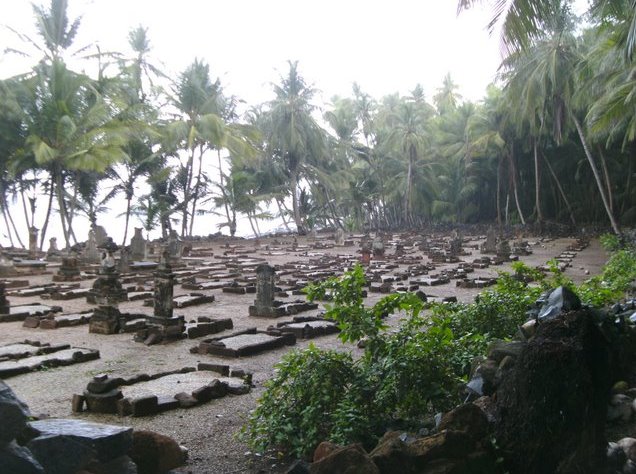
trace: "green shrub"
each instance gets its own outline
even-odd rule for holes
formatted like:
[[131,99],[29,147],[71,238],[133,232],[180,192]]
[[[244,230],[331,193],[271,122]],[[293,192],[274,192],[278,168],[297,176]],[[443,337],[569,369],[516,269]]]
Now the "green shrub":
[[275,376],[266,383],[266,389],[258,404],[243,429],[243,434],[253,449],[258,451],[275,450],[301,456],[308,454],[322,441],[329,438],[339,406],[347,393],[347,387],[355,382],[356,371],[354,363],[350,354],[334,351],[320,350],[312,344],[304,351],[294,350],[285,355],[276,366]]

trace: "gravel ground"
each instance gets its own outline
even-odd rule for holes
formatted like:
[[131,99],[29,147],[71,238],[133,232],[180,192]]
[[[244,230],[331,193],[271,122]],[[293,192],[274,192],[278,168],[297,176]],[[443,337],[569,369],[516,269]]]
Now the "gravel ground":
[[[0,324],[0,346],[29,339],[49,343],[69,343],[76,347],[99,349],[101,359],[84,363],[20,375],[6,380],[18,396],[28,404],[34,414],[44,414],[54,417],[71,417],[156,431],[171,436],[189,449],[189,463],[176,471],[183,473],[273,473],[284,472],[287,462],[251,455],[247,446],[234,436],[263,391],[263,384],[272,376],[274,364],[291,348],[286,347],[250,357],[235,359],[189,353],[189,349],[197,344],[197,340],[183,340],[164,345],[147,346],[132,341],[132,334],[103,335],[89,334],[87,325],[53,330],[23,328],[21,322]],[[250,394],[238,396],[231,395],[187,410],[179,409],[148,417],[138,418],[86,413],[72,414],[71,398],[74,393],[81,393],[92,376],[99,373],[126,376],[138,373],[153,373],[193,366],[200,362],[221,363],[252,372],[255,387]],[[205,290],[200,293],[216,295],[216,301],[208,304],[175,310],[175,314],[185,315],[187,321],[200,316],[233,319],[235,331],[253,327],[264,329],[273,323],[273,319],[249,317],[247,308],[255,298],[254,294],[240,295],[223,293],[219,290]],[[607,257],[596,239],[578,255],[566,273],[577,282],[599,272]],[[558,239],[533,246],[534,254],[522,259],[530,265],[542,264],[559,254],[574,239]],[[422,289],[437,296],[456,295],[460,301],[472,301],[479,289],[458,289],[452,281],[445,285]],[[269,255],[263,250],[255,250],[253,242],[239,239],[232,242],[254,250],[251,255],[266,258],[270,264],[308,259],[295,253]],[[351,346],[344,346],[334,334],[313,340],[318,347],[357,351]],[[83,299],[57,302],[67,314],[91,308]],[[150,309],[143,307],[141,301],[121,303],[120,311],[150,313]],[[475,271],[470,277],[493,277],[506,266]],[[333,254],[355,254],[357,247],[346,247],[315,251]],[[37,297],[23,298],[9,297],[12,305],[36,302],[51,303]],[[218,255],[223,254],[225,241],[205,243]],[[51,274],[28,277],[32,285],[49,282]],[[371,304],[383,295],[371,294],[366,302]],[[261,239],[261,249],[267,244],[274,245],[274,239]],[[301,349],[308,346],[309,341],[299,341],[295,347]],[[473,255],[463,259],[470,262],[480,254],[473,249]],[[175,295],[189,293],[176,285]],[[397,324],[400,316],[391,316],[388,323]],[[89,288],[93,281],[84,280],[80,286]],[[316,315],[319,309],[302,315]],[[300,237],[298,243],[306,243]]]

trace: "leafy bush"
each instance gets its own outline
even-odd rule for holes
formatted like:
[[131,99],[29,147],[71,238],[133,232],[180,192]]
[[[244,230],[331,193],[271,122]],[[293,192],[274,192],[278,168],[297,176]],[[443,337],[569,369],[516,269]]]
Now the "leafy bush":
[[613,252],[618,251],[621,247],[621,240],[619,236],[615,234],[606,233],[600,236],[600,241],[602,248],[609,252]]
[[355,382],[356,371],[350,354],[334,351],[319,350],[312,343],[306,350],[300,351],[294,350],[285,355],[276,366],[276,375],[266,383],[266,390],[260,399],[258,406],[252,413],[243,431],[250,444],[255,450],[262,451],[272,449],[302,456],[329,437],[337,415],[337,409],[346,395],[346,387]]

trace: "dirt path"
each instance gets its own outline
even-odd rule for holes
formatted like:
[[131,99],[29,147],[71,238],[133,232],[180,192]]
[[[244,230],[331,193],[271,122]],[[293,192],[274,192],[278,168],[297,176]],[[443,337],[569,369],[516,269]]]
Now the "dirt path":
[[[6,381],[29,406],[34,414],[47,414],[53,417],[72,417],[157,431],[171,436],[190,450],[189,463],[178,472],[219,473],[279,472],[284,468],[275,460],[265,460],[246,455],[249,449],[234,436],[262,392],[264,383],[272,374],[273,366],[289,348],[278,349],[252,357],[232,359],[190,353],[188,349],[197,344],[197,340],[183,340],[165,345],[146,346],[132,341],[132,334],[103,335],[89,334],[87,325],[53,330],[23,328],[21,322],[0,324],[0,346],[27,339],[51,343],[69,343],[74,346],[98,349],[102,358],[90,362],[15,376]],[[81,393],[92,376],[99,373],[126,375],[143,372],[149,373],[195,366],[199,362],[214,362],[227,364],[253,372],[255,387],[249,395],[225,397],[188,410],[179,409],[148,417],[138,418],[71,412],[71,395]],[[255,326],[264,330],[273,320],[249,317],[247,308],[254,300],[254,294],[236,295],[209,290],[201,293],[216,295],[216,302],[174,311],[190,320],[202,315],[214,318],[233,318],[235,330]],[[579,253],[566,273],[578,282],[599,271],[607,256],[595,239],[588,248]],[[575,239],[558,239],[533,246],[534,254],[522,258],[528,265],[541,265],[564,250]],[[443,296],[456,295],[460,301],[471,301],[479,290],[455,288],[455,281],[445,285],[425,289],[427,293]],[[307,259],[297,253],[267,255],[261,249],[252,255],[266,258],[271,265]],[[344,347],[334,335],[313,340],[318,347],[352,350],[351,346]],[[82,299],[58,302],[67,314],[92,307]],[[120,304],[121,312],[151,312],[139,301]],[[9,297],[12,305],[35,302],[50,304],[50,299]],[[330,254],[356,254],[357,246],[314,251]],[[498,270],[505,270],[507,265],[477,271],[469,276],[496,276]],[[31,284],[50,282],[51,275],[29,277]],[[217,256],[223,253],[222,242],[208,244]],[[254,249],[253,242],[236,240],[247,249]],[[261,245],[275,246],[275,239],[263,239]],[[382,295],[371,294],[367,301],[370,305]],[[466,262],[481,255],[472,249],[473,256],[462,257]],[[299,341],[295,347],[301,349],[308,345],[308,341]],[[188,293],[176,285],[175,295]],[[82,281],[82,287],[90,287],[92,280]],[[305,244],[305,239],[299,239],[298,244]],[[393,323],[397,322],[397,316],[393,316]]]

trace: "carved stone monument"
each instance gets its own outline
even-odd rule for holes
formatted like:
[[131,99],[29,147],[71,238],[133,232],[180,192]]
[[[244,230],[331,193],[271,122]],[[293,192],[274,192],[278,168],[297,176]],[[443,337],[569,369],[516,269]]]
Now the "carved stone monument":
[[168,238],[167,247],[168,252],[169,256],[172,261],[179,260],[182,255],[182,248],[183,244],[176,231],[175,230],[171,230]]
[[285,309],[275,306],[275,269],[271,266],[267,264],[261,264],[256,267],[257,280],[256,285],[256,298],[253,305],[249,306],[249,316],[272,317],[276,317],[285,315]]
[[53,275],[53,281],[59,282],[62,281],[77,281],[81,280],[81,274],[78,265],[78,259],[74,255],[69,257],[62,257],[62,262],[59,270],[56,275]]
[[495,254],[497,250],[497,240],[494,228],[491,226],[488,230],[485,242],[481,245],[480,252],[483,254]]
[[120,258],[118,264],[118,269],[120,273],[130,273],[130,250],[126,247],[122,247],[120,250]]
[[97,225],[93,225],[93,229],[95,236],[96,243],[98,248],[102,246],[107,242],[108,236],[106,231],[103,226]]
[[59,258],[61,254],[57,246],[57,238],[52,236],[49,240],[49,247],[46,255],[48,260],[52,259]]
[[345,242],[345,234],[343,229],[339,228],[338,228],[335,233],[335,245],[338,246],[344,246]]
[[171,267],[169,253],[166,248],[162,253],[157,270],[154,273],[154,281],[153,316],[147,317],[147,328],[142,330],[137,333],[136,340],[145,342],[148,345],[164,341],[180,339],[185,337],[185,321],[183,316],[173,316],[173,309],[174,275]]
[[88,263],[99,263],[100,259],[100,254],[97,248],[97,243],[94,230],[90,230],[88,234],[88,239],[84,251],[83,256],[84,260]]
[[454,230],[451,235],[451,239],[449,245],[449,252],[451,256],[456,256],[462,254],[462,239],[458,232]]
[[5,283],[4,281],[0,281],[0,314],[9,314],[10,310],[10,306],[9,302],[6,297],[5,288]]
[[121,315],[118,308],[118,303],[127,299],[127,296],[119,280],[119,274],[116,270],[115,260],[113,254],[119,247],[109,237],[105,244],[100,248],[102,252],[101,257],[101,265],[99,275],[87,297],[89,303],[97,304],[98,308],[94,312],[89,323],[89,333],[112,334],[119,332]]
[[497,257],[506,260],[510,259],[511,249],[508,241],[504,239],[505,240],[502,240],[498,243],[496,253]]
[[130,249],[131,259],[134,261],[140,261],[146,259],[146,242],[142,234],[142,228],[135,228],[135,232],[130,242]]
[[380,236],[378,236],[373,240],[372,247],[373,257],[380,257],[384,256],[385,250],[385,248],[383,240]]
[[32,225],[29,229],[29,259],[33,259],[37,258],[38,248],[38,243],[37,245],[38,237],[38,229]]

